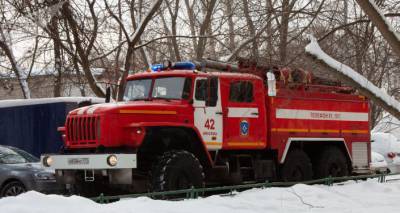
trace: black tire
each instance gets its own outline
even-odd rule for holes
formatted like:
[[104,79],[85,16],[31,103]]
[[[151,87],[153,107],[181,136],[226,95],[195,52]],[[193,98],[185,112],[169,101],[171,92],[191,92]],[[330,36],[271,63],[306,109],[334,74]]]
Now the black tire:
[[315,163],[315,167],[314,169],[316,178],[324,178],[329,176],[336,177],[340,177],[347,176],[349,175],[349,171],[347,159],[343,152],[338,148],[333,146],[324,149],[317,160],[319,160]]
[[26,192],[26,187],[21,182],[17,181],[12,181],[8,183],[1,189],[0,193],[0,197],[16,196],[25,192]]
[[311,162],[309,158],[305,152],[299,149],[295,149],[290,151],[286,158],[285,162],[282,167],[281,172],[281,176],[283,181],[290,182],[297,182],[311,180],[312,178],[312,166]]
[[191,153],[183,150],[172,150],[164,153],[155,163],[152,170],[152,187],[153,191],[166,191],[183,189],[192,188],[190,187],[200,188],[204,187],[204,177],[203,168],[200,163],[198,159]]

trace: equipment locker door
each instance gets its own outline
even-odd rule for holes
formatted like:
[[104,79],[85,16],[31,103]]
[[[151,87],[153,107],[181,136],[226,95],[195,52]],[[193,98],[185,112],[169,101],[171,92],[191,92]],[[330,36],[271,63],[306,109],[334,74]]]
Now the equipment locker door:
[[194,109],[194,123],[196,127],[200,133],[206,145],[209,150],[214,150],[222,148],[223,130],[223,118],[221,100],[220,88],[219,81],[217,77],[213,77],[209,78],[200,77],[196,79],[194,89],[193,105]]
[[265,112],[263,106],[265,103],[263,99],[264,97],[263,93],[255,88],[263,88],[262,85],[255,85],[254,81],[250,80],[232,79],[224,89],[227,94],[227,101],[224,107],[225,114],[224,119],[225,134],[224,141],[224,147],[233,149],[238,148],[261,148],[265,147],[266,128],[265,127]]

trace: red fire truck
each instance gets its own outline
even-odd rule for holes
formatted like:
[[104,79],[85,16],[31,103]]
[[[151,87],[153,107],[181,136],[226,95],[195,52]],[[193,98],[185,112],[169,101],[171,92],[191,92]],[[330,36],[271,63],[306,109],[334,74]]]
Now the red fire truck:
[[313,78],[304,71],[284,69],[251,67],[240,67],[234,72],[205,72],[196,70],[196,66],[188,61],[152,67],[153,71],[137,73],[128,77],[123,102],[99,104],[79,108],[69,113],[64,127],[60,127],[65,143],[61,154],[44,154],[41,159],[44,166],[55,169],[58,182],[75,185],[93,182],[129,186],[134,191],[159,191],[198,187],[211,184],[237,184],[246,181],[264,181],[269,180],[300,181],[329,176],[342,176],[369,172],[370,153],[369,104],[365,97],[355,94],[351,88],[334,85],[318,85]]

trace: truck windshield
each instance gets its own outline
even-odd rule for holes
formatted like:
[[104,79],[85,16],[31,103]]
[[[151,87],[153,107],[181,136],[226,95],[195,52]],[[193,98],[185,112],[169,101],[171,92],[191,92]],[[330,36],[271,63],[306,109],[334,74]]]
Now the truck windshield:
[[162,78],[158,78],[154,79],[154,85],[151,89],[151,83],[152,79],[146,79],[134,80],[128,81],[126,87],[124,96],[124,100],[126,101],[143,100],[150,99],[149,95],[151,94],[151,99],[185,99],[189,98],[191,85],[191,79],[183,77],[166,77]]
[[147,99],[148,97],[151,86],[152,79],[139,79],[141,80],[136,80],[128,81],[126,85],[124,96],[124,101],[130,101]]

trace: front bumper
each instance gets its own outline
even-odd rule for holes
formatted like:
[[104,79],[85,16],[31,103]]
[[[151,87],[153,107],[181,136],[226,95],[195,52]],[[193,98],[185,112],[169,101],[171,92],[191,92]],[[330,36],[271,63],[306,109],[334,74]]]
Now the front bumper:
[[[106,170],[113,169],[130,169],[137,168],[137,163],[136,154],[84,154],[69,155],[65,154],[66,155],[41,155],[41,164],[46,168],[57,170],[99,170],[108,169]],[[113,155],[118,159],[116,165],[112,166],[108,164],[108,158]],[[51,157],[51,163],[49,164],[43,161]]]
[[[112,184],[131,184],[132,182],[133,169],[137,168],[137,154],[72,154],[70,155],[66,154],[64,155],[45,155],[41,156],[41,164],[46,168],[54,169],[56,172],[56,178],[58,183],[65,184],[73,184],[81,182],[92,182],[96,180],[105,181]],[[116,156],[117,162],[115,165],[111,166],[108,161],[109,156]],[[48,158],[51,158],[51,163],[46,163]]]
[[56,182],[56,180],[45,180],[47,181],[36,180],[31,189],[32,190],[40,192],[46,194],[63,194],[65,191],[65,187],[61,184]]

